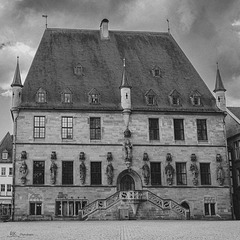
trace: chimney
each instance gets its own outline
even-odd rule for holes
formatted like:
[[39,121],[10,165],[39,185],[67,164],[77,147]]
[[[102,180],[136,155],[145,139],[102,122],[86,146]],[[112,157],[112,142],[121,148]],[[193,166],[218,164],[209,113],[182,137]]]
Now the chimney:
[[108,19],[104,19],[101,21],[100,28],[100,35],[102,40],[107,40],[109,39],[109,35],[108,26],[109,21]]

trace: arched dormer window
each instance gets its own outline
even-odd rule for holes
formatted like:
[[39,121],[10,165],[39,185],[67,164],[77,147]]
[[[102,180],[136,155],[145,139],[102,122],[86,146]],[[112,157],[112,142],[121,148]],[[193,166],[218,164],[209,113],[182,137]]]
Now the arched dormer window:
[[156,66],[154,66],[151,71],[153,76],[156,77],[161,77],[162,75],[160,67]]
[[201,106],[202,105],[201,100],[201,95],[196,89],[195,92],[194,90],[190,96],[191,102],[193,106]]
[[79,63],[75,65],[77,66],[74,67],[74,74],[80,76],[84,75],[83,74],[83,68],[81,64]]
[[68,88],[62,91],[64,92],[61,93],[61,97],[62,103],[64,103],[68,104],[72,103],[72,93],[70,89]]
[[44,89],[40,88],[37,92],[36,97],[36,102],[39,103],[45,103],[46,101],[46,91]]
[[100,95],[98,91],[94,88],[88,93],[89,101],[89,103],[92,104],[100,104]]
[[145,95],[146,104],[149,105],[153,105],[151,106],[156,105],[157,105],[157,100],[156,93],[151,89],[147,91]]
[[8,152],[5,148],[5,150],[3,150],[1,158],[3,159],[1,160],[7,160],[8,158]]
[[181,102],[180,93],[178,92],[174,89],[169,95],[169,97],[171,105],[176,106],[180,106],[181,104]]

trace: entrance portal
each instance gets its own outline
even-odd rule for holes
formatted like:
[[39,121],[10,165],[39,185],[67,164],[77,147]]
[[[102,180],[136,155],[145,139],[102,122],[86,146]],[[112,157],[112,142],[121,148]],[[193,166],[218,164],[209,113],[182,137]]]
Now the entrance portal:
[[120,182],[120,191],[128,191],[135,190],[135,183],[133,178],[129,175],[124,175],[126,176],[123,176]]

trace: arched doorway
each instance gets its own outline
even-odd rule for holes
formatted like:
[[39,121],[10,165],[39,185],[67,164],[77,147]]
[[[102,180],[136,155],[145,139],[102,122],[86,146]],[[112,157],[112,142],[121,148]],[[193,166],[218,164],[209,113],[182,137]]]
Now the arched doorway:
[[135,183],[133,179],[130,175],[126,174],[128,175],[126,175],[121,178],[120,185],[120,191],[130,191],[135,190]]
[[190,217],[190,209],[189,204],[185,201],[181,203],[181,206],[188,210],[187,218],[189,221]]
[[123,171],[118,175],[117,182],[117,191],[125,191],[138,190],[142,190],[142,182],[141,178],[138,173],[133,170],[131,170],[127,169]]

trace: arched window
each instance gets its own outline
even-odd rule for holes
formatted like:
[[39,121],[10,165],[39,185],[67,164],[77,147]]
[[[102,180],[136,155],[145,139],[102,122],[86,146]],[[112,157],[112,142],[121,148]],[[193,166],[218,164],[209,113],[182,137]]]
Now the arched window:
[[45,103],[46,101],[46,91],[44,89],[40,88],[37,92],[36,97],[36,102],[39,103]]

